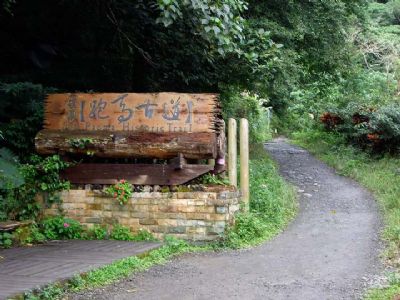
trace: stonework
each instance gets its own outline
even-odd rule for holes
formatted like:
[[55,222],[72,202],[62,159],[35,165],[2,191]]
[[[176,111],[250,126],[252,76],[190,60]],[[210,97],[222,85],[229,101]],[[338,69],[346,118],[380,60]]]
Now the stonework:
[[157,238],[161,238],[166,234],[185,239],[201,241],[214,240],[223,235],[226,228],[234,222],[234,215],[239,210],[240,198],[240,193],[231,187],[224,190],[209,191],[203,192],[173,192],[169,193],[149,192],[133,193],[133,195],[125,205],[121,205],[113,198],[106,196],[103,192],[94,190],[72,190],[63,192],[61,196],[63,202],[59,205],[55,204],[50,208],[44,210],[45,216],[52,216],[62,214],[69,218],[75,219],[88,227],[98,224],[107,225],[119,224],[130,228],[133,233],[142,228],[152,232]]

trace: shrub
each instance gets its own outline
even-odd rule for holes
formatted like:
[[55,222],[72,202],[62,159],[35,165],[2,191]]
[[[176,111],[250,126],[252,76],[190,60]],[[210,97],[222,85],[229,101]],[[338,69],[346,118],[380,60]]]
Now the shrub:
[[46,238],[45,237],[40,231],[39,226],[38,228],[37,224],[33,224],[31,225],[18,228],[14,233],[14,238],[19,244],[23,245],[35,243],[39,243],[44,242]]
[[139,231],[134,235],[132,240],[135,241],[154,241],[156,240],[154,236],[148,231],[144,229],[139,229]]
[[102,240],[107,239],[109,235],[106,227],[101,225],[94,225],[93,227],[88,230],[87,235],[88,239]]
[[56,217],[48,218],[42,221],[41,225],[43,233],[47,239],[55,240],[62,239],[78,239],[82,237],[83,229],[81,225],[78,221],[60,216]]
[[[400,105],[393,104],[381,107],[377,109],[372,107],[350,103],[346,108],[338,111],[324,113],[320,120],[324,123],[326,130],[335,131],[345,136],[347,141],[364,149],[368,149],[374,152],[380,152],[399,153],[400,149]],[[334,115],[341,121],[332,126],[332,118],[325,117]]]
[[20,220],[36,218],[40,210],[40,206],[36,200],[37,193],[43,195],[46,204],[50,204],[60,200],[57,191],[69,189],[69,182],[61,180],[58,173],[69,165],[61,160],[57,154],[46,158],[42,158],[36,155],[32,155],[29,160],[29,163],[21,164],[17,165],[19,174],[24,178],[22,186],[19,181],[18,186],[8,180],[8,188],[0,187],[0,219],[18,219]]
[[10,233],[6,232],[2,233],[0,231],[0,247],[7,248],[11,247],[11,246],[13,242],[13,235]]
[[20,157],[21,161],[25,161],[34,150],[34,138],[37,132],[42,128],[43,120],[43,111],[44,101],[46,94],[56,90],[49,88],[45,88],[41,85],[28,82],[4,83],[0,83],[0,129],[4,138],[1,144],[9,148]]
[[250,143],[263,142],[267,139],[269,133],[267,126],[267,115],[265,107],[268,103],[268,100],[263,98],[256,94],[245,91],[241,91],[236,88],[230,88],[221,94],[221,100],[223,107],[223,116],[226,122],[230,118],[240,119],[241,118],[246,118],[249,122],[249,135]]
[[121,240],[126,241],[133,240],[134,237],[132,233],[129,228],[123,226],[118,224],[115,224],[113,227],[112,232],[111,230],[110,238],[116,240]]
[[131,198],[133,189],[132,185],[129,183],[125,181],[127,180],[122,179],[116,184],[107,188],[106,193],[110,196],[116,199],[120,204],[121,205],[123,205]]
[[154,241],[156,240],[152,234],[148,231],[144,229],[141,229],[135,234],[132,233],[129,228],[118,224],[115,224],[113,227],[112,232],[111,230],[110,238],[115,240],[132,241]]

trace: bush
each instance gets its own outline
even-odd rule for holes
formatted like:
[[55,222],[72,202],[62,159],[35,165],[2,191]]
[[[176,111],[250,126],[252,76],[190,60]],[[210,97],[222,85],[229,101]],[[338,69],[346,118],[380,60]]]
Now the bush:
[[114,224],[113,228],[110,235],[110,239],[128,241],[133,240],[134,236],[133,235],[129,228],[123,226],[118,224]]
[[221,100],[223,108],[223,116],[227,124],[228,118],[236,118],[234,119],[246,118],[249,122],[249,135],[250,143],[265,142],[269,134],[267,126],[267,113],[265,108],[269,100],[261,98],[258,94],[252,94],[246,91],[242,92],[236,88],[230,88],[221,94]]
[[38,131],[42,128],[43,122],[43,113],[44,101],[46,94],[56,90],[49,88],[45,88],[41,85],[28,82],[4,83],[0,83],[0,131],[2,131],[4,140],[0,144],[10,149],[19,156],[22,162],[26,160],[34,150],[34,138]]
[[[324,113],[320,120],[325,124],[325,128],[330,131],[335,131],[341,134],[346,138],[348,142],[356,145],[364,149],[367,149],[377,153],[388,152],[393,154],[400,152],[400,105],[393,104],[377,108],[369,106],[351,103],[344,109]],[[336,118],[337,122],[332,122],[333,118]]]
[[2,233],[0,231],[0,247],[7,248],[11,247],[13,240],[13,235],[10,233],[6,232]]
[[16,242],[22,245],[30,244],[35,243],[41,243],[45,241],[46,240],[45,236],[41,233],[39,228],[37,224],[31,224],[33,225],[21,227],[17,229],[16,230],[13,235]]
[[135,234],[132,233],[129,228],[118,224],[115,224],[112,230],[110,235],[110,239],[128,241],[154,241],[156,240],[152,234],[148,231],[144,229],[141,229]]
[[[0,219],[14,219],[19,220],[30,219],[34,219],[39,216],[40,206],[36,200],[37,193],[43,195],[46,204],[50,204],[60,200],[57,191],[69,189],[69,182],[61,180],[58,173],[69,165],[61,160],[57,154],[46,158],[42,158],[36,155],[32,155],[29,159],[29,163],[21,164],[17,165],[18,170],[23,179],[23,185],[10,184],[10,179],[6,189],[0,185]],[[0,161],[0,169],[1,167],[1,159]]]
[[44,236],[48,239],[54,240],[65,239],[78,239],[82,238],[83,229],[81,224],[78,221],[60,216],[56,217],[48,218],[42,221],[40,225],[41,225]]
[[101,240],[107,239],[109,235],[108,232],[107,228],[104,226],[98,225],[94,225],[93,227],[89,229],[87,233],[87,237],[88,239]]

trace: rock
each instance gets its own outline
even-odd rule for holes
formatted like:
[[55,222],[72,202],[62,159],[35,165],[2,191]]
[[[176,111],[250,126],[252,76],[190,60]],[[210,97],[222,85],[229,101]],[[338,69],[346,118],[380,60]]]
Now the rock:
[[304,197],[305,196],[309,198],[313,197],[312,196],[312,194],[306,193],[304,193]]
[[144,186],[142,191],[145,192],[151,192],[152,189],[150,185],[146,185]]
[[299,189],[298,192],[300,193],[304,193],[306,191],[302,189]]

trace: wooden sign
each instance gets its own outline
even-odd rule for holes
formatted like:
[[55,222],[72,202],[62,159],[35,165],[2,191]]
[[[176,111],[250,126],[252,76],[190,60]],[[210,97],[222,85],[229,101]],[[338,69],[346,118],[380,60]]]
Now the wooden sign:
[[218,96],[214,94],[157,93],[105,93],[101,94],[67,93],[65,94],[50,94],[46,100],[45,119],[45,129],[68,131],[73,130],[96,131],[111,131],[164,133],[193,132],[213,132],[216,128],[215,120],[220,113],[218,102]]

